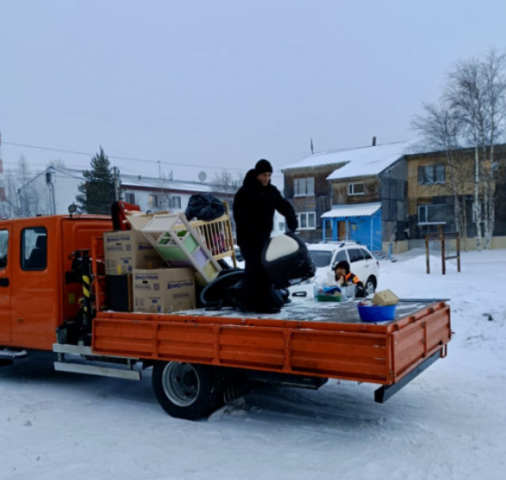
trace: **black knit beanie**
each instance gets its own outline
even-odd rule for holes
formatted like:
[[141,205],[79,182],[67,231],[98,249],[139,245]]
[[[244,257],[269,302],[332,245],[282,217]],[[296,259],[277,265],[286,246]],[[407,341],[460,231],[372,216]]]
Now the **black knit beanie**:
[[255,168],[255,172],[258,176],[259,175],[263,173],[271,173],[274,171],[273,170],[272,166],[268,160],[262,159],[256,163]]

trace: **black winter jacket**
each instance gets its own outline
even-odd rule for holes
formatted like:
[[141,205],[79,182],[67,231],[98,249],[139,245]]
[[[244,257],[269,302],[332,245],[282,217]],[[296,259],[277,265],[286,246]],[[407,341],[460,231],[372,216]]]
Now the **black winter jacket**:
[[285,217],[287,226],[290,231],[295,231],[298,225],[297,218],[291,204],[284,198],[276,187],[270,183],[265,187],[257,180],[255,170],[252,169],[247,173],[242,186],[235,195],[233,205],[233,214],[236,226],[238,246],[249,246],[261,250],[265,242],[270,236],[273,226],[273,221],[275,209]]

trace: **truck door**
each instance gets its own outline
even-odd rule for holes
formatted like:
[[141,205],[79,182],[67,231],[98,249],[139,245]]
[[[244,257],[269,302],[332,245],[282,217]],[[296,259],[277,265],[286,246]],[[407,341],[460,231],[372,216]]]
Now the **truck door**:
[[13,268],[9,265],[12,259],[12,255],[8,255],[9,251],[9,246],[12,228],[10,224],[2,223],[2,227],[0,229],[0,345],[9,345],[11,341],[10,316],[11,300],[11,283],[10,272]]
[[15,227],[13,234],[19,241],[20,254],[9,263],[13,270],[11,308],[11,345],[19,347],[46,350],[50,350],[55,340],[55,329],[60,319],[60,294],[61,290],[60,279],[61,266],[56,260],[59,247],[57,235],[54,233],[58,231],[57,219],[50,217],[41,217],[39,226],[32,219]]

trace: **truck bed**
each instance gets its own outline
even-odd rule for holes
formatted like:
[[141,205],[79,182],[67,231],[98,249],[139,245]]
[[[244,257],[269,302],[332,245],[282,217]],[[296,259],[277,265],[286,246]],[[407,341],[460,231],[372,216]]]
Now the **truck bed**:
[[310,376],[329,377],[390,385],[399,381],[436,353],[442,357],[446,355],[446,346],[451,336],[450,309],[444,300],[407,299],[399,302],[393,322],[365,323],[360,320],[355,302],[333,303],[322,303],[311,300],[293,302],[285,306],[279,315],[242,314],[235,309],[210,310],[196,309],[168,315],[139,313],[99,312],[93,322],[92,349],[94,353],[152,360],[188,362]]
[[[311,300],[295,301],[286,305],[282,308],[281,313],[271,316],[264,314],[246,313],[242,313],[233,308],[225,308],[218,310],[208,310],[202,309],[188,310],[177,312],[177,315],[192,315],[221,318],[233,318],[237,317],[248,318],[267,318],[292,322],[312,322],[351,323],[365,325],[361,320],[358,313],[357,305],[358,301],[338,302],[319,302]],[[396,307],[395,320],[375,323],[373,325],[386,325],[391,323],[406,316],[412,315],[421,310],[437,302],[443,302],[446,300],[430,299],[402,299]]]

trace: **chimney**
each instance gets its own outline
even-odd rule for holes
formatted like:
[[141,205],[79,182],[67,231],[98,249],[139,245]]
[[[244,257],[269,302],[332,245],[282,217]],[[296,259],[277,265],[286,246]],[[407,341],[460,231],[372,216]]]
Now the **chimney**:
[[376,146],[376,138],[377,137],[373,136],[372,141],[372,146]]

